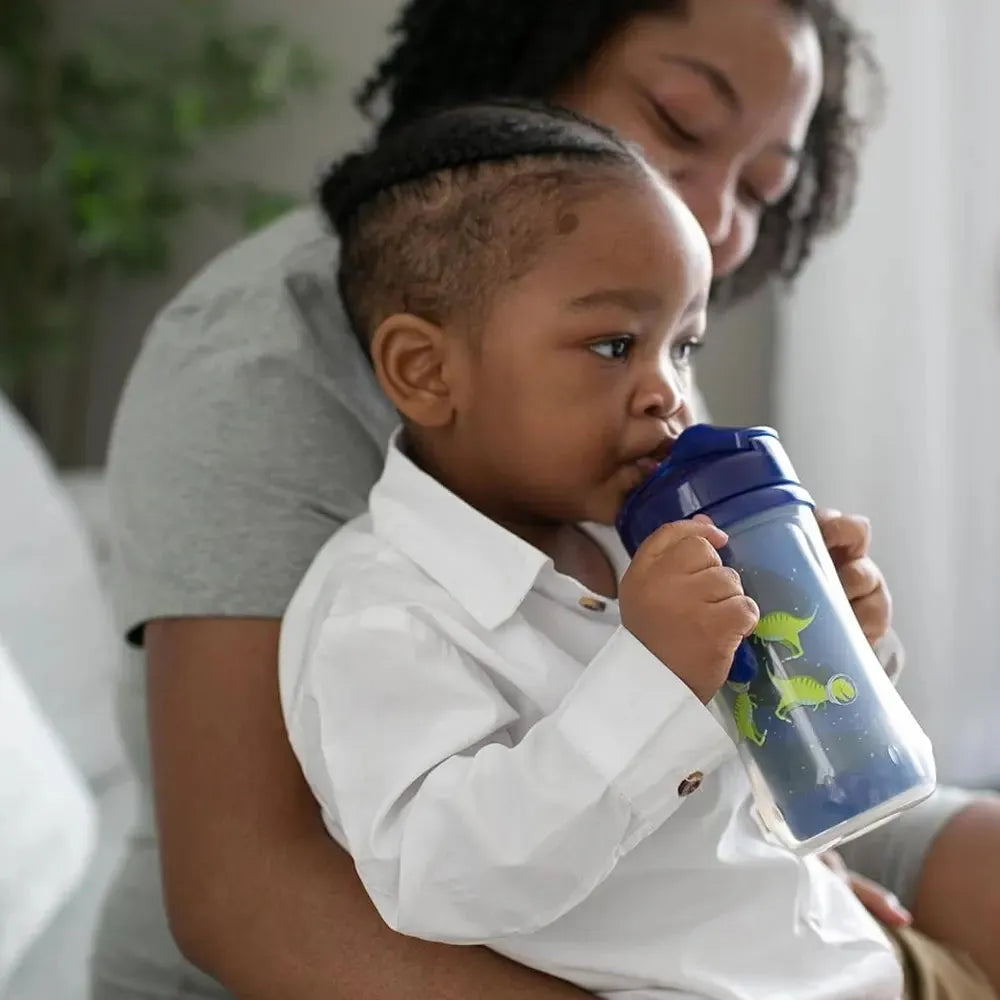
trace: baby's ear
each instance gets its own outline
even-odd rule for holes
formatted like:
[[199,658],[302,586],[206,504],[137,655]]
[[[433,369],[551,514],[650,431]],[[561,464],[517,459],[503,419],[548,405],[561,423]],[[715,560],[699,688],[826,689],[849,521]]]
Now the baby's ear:
[[437,429],[450,424],[454,416],[454,388],[451,384],[449,358],[450,338],[440,326],[410,314],[394,314],[380,324],[371,340],[371,355],[377,378],[384,392],[402,416],[417,426]]

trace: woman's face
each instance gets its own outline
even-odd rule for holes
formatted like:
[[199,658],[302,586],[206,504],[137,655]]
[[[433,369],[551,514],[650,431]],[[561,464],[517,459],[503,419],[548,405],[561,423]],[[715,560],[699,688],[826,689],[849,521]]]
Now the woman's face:
[[789,10],[781,0],[687,0],[687,14],[637,16],[604,47],[586,72],[558,95],[561,102],[609,126],[641,146],[650,162],[672,182],[701,224],[711,244],[716,278],[738,269],[753,251],[763,210],[786,195],[797,177],[798,158],[822,88],[822,57],[817,33],[809,20]]

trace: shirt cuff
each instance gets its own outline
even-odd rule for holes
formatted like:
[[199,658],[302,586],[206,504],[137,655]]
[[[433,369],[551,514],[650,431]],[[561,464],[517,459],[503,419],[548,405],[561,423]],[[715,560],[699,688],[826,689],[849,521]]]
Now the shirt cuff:
[[734,744],[718,720],[690,689],[626,629],[620,627],[587,668],[558,713],[558,728],[618,794],[629,803],[635,815],[633,841],[649,833],[711,772],[736,751]]

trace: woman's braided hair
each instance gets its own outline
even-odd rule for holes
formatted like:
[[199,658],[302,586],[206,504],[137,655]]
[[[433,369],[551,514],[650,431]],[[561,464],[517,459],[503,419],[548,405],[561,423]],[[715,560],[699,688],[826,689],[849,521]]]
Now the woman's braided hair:
[[[372,117],[380,103],[388,106],[382,122],[383,133],[432,108],[495,98],[550,99],[589,63],[606,42],[634,16],[645,13],[683,13],[689,0],[409,0],[395,26],[396,44],[358,96],[359,107]],[[836,0],[782,0],[790,8],[812,18],[818,30],[825,63],[826,85],[809,129],[798,181],[786,197],[764,212],[758,243],[749,261],[718,290],[727,301],[751,292],[771,276],[793,279],[807,261],[815,239],[836,229],[846,219],[853,201],[863,122],[851,110],[848,93],[852,68],[862,66],[877,80],[877,67],[860,34],[836,6]]]
[[616,183],[657,183],[638,150],[608,130],[568,110],[527,102],[499,101],[454,107],[417,117],[382,134],[370,149],[350,155],[333,165],[320,184],[319,198],[323,213],[341,240],[340,293],[356,335],[364,348],[381,320],[394,313],[410,313],[440,324],[456,316],[472,329],[486,312],[497,288],[528,272],[572,205]]

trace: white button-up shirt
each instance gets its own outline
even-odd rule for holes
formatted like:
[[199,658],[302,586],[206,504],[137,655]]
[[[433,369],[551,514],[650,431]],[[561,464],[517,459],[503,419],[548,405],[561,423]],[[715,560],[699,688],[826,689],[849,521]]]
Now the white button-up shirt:
[[[754,1000],[896,1000],[902,989],[900,969],[887,939],[842,881],[815,859],[803,861],[765,838],[752,817],[748,783],[732,742],[716,715],[622,626],[617,602],[595,595],[555,569],[548,557],[470,507],[417,468],[394,444],[365,516],[344,528],[322,549],[290,605],[281,635],[280,695],[290,738],[332,836],[351,853],[367,890],[387,924],[407,935],[458,943],[484,943],[513,959],[620,1000],[698,998]],[[588,528],[621,574],[628,558],[610,528]]]

